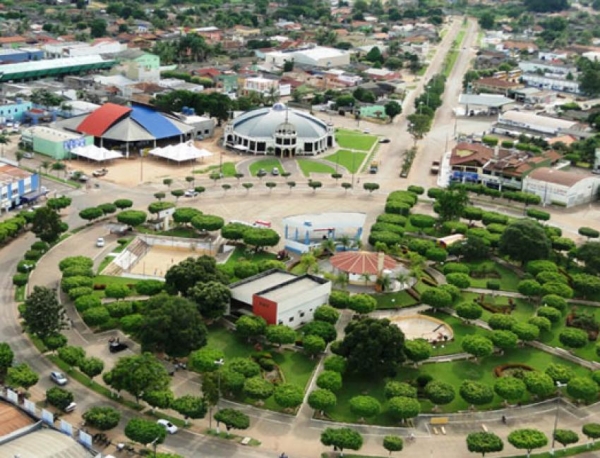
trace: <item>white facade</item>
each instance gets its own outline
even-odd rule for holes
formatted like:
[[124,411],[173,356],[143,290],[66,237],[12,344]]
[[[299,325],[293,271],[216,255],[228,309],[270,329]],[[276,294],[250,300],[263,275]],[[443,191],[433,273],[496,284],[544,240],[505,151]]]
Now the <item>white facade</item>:
[[532,86],[540,89],[574,93],[576,94],[580,92],[579,84],[575,79],[569,80],[559,76],[553,77],[546,75],[539,75],[535,73],[526,73],[522,75],[522,79],[528,86]]
[[573,128],[578,124],[577,122],[537,115],[533,113],[510,110],[499,115],[498,121],[494,127],[495,131],[506,126],[510,131],[510,127],[514,127],[518,129],[524,129],[554,136],[558,134],[563,130],[568,130]]
[[89,44],[82,42],[53,43],[44,45],[43,48],[48,58],[73,57],[107,54],[115,54],[123,51],[127,49],[127,45],[111,40],[104,40]]
[[595,200],[598,189],[600,186],[600,178],[595,176],[589,176],[571,184],[566,184],[551,182],[547,180],[537,179],[530,175],[524,179],[523,186],[523,191],[533,193],[539,196],[542,200],[543,205],[557,204],[562,206],[571,207],[588,203]]
[[282,84],[277,80],[270,79],[262,77],[252,77],[244,80],[242,89],[245,93],[252,92],[257,92],[267,96],[273,93],[277,94],[279,96],[289,96],[291,93],[291,84]]
[[539,70],[545,73],[560,75],[566,75],[569,73],[573,74],[577,71],[576,67],[560,64],[554,63],[550,61],[542,60],[533,60],[531,61],[523,61],[519,62],[519,68],[525,73],[531,72],[535,72]]
[[288,52],[282,52],[278,51],[265,54],[265,62],[273,64],[277,66],[282,67],[286,61],[292,61],[296,63],[327,68],[346,66],[350,64],[350,53],[346,51],[327,47],[316,46],[316,47]]

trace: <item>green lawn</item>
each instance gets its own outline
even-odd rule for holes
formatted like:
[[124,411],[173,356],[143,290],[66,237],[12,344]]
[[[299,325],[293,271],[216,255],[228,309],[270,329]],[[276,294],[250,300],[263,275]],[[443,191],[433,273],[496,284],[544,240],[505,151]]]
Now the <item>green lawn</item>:
[[487,336],[489,332],[472,325],[466,324],[463,320],[445,313],[432,311],[425,314],[427,315],[443,321],[452,327],[454,339],[443,344],[443,349],[440,344],[435,348],[432,356],[437,356],[461,353],[463,352],[461,342],[465,336],[476,334]]
[[186,238],[197,238],[199,235],[198,231],[195,228],[187,226],[180,226],[174,227],[166,231],[156,231],[152,229],[140,226],[135,229],[139,232],[149,234],[167,236]]
[[115,260],[115,256],[109,255],[105,257],[100,264],[97,270],[98,275],[99,274],[111,263],[114,258]]
[[359,171],[362,164],[367,154],[365,153],[354,152],[342,149],[333,154],[323,158],[325,160],[333,163],[334,164],[338,164],[346,168],[349,173],[356,173]]
[[[468,410],[469,405],[458,396],[459,385],[465,380],[475,380],[492,386],[495,379],[493,370],[496,366],[508,363],[521,363],[529,365],[538,370],[544,370],[551,363],[559,363],[571,368],[579,377],[589,374],[587,370],[562,359],[528,347],[523,347],[507,352],[502,356],[496,356],[485,359],[478,363],[467,361],[460,361],[445,363],[424,364],[417,369],[405,366],[394,380],[410,382],[420,374],[429,374],[437,380],[442,380],[453,385],[457,393],[456,397],[453,402],[441,408],[442,412],[452,412]],[[382,413],[372,419],[367,423],[387,426],[398,425],[387,413],[387,408],[384,393],[385,380],[381,378],[374,378],[372,374],[360,376],[349,374],[344,376],[344,385],[341,391],[337,393],[337,406],[328,414],[333,420],[337,421],[357,423],[358,419],[349,409],[349,400],[353,397],[359,395],[369,395],[374,397],[382,403]],[[477,408],[479,410],[499,409],[502,405],[502,400],[496,395],[493,402],[488,405]],[[429,401],[421,400],[422,412],[429,412],[433,407]],[[523,400],[524,403],[531,402],[530,396],[526,395]]]
[[442,73],[444,77],[448,78],[453,68],[458,57],[459,51],[457,50],[450,50],[446,56],[446,61],[445,59]]
[[358,131],[343,129],[337,129],[335,134],[338,145],[342,148],[365,151],[369,151],[378,139],[377,136],[362,133]]
[[404,290],[399,292],[380,294],[374,294],[373,296],[377,302],[377,309],[395,309],[413,306],[417,304],[417,300],[405,291]]
[[266,251],[253,252],[255,251],[250,248],[248,248],[237,246],[226,262],[225,265],[235,264],[241,260],[244,260],[254,262],[259,262],[265,260],[275,260],[277,255]]
[[484,261],[470,262],[462,262],[471,269],[471,272],[478,270],[485,271],[494,271],[499,278],[490,277],[476,278],[471,277],[471,287],[476,288],[487,288],[487,280],[494,280],[499,281],[501,291],[518,292],[518,284],[520,280],[519,276],[512,270],[502,265],[489,260]]
[[307,159],[297,159],[297,162],[304,175],[308,177],[311,173],[334,174],[336,169],[330,166],[313,160]]
[[[226,162],[221,165],[224,177],[233,177],[236,172],[236,168],[235,163],[231,162]],[[218,172],[220,166],[217,164],[200,169],[193,170],[193,174],[210,174],[208,173]]]
[[249,169],[252,176],[256,176],[260,169],[264,169],[267,173],[267,174],[271,174],[272,168],[278,168],[280,174],[285,171],[279,160],[275,158],[270,158],[266,159],[263,159],[255,162],[250,165]]
[[[131,278],[114,276],[101,275],[97,275],[94,279],[94,285],[100,284],[109,285],[113,284],[126,285],[135,285],[139,280]],[[94,290],[94,294],[100,297],[104,297],[104,290]],[[135,294],[135,290],[132,290],[131,294]]]

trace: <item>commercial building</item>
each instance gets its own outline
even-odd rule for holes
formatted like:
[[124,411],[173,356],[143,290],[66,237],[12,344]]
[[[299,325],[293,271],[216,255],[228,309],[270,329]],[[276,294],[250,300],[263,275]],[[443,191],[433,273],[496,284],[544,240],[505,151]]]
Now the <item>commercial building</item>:
[[310,48],[283,52],[281,51],[270,52],[265,54],[265,62],[273,64],[279,67],[283,67],[286,61],[290,61],[295,63],[326,68],[342,67],[350,64],[350,53],[346,51],[327,47],[317,46]]
[[298,155],[315,155],[323,152],[335,145],[335,134],[333,125],[327,123],[307,113],[289,108],[284,104],[277,103],[270,107],[248,111],[234,119],[225,127],[224,136],[224,142],[226,146],[241,152],[249,152],[255,154],[272,154],[283,157],[292,157]]
[[33,151],[50,157],[56,160],[61,160],[69,158],[69,152],[74,148],[93,144],[94,140],[93,136],[70,132],[63,130],[45,126],[32,126],[22,132],[21,140],[25,146],[29,148]]
[[251,78],[246,78],[238,85],[241,89],[242,95],[247,95],[252,92],[256,92],[267,97],[274,95],[278,97],[283,96],[289,96],[291,93],[291,84],[281,84],[278,79],[271,79],[263,77],[249,77]]
[[575,79],[566,79],[565,77],[558,75],[549,75],[551,74],[540,75],[536,73],[526,73],[522,75],[522,79],[528,86],[540,89],[578,94],[580,90],[579,82]]
[[120,64],[114,69],[113,73],[123,74],[125,77],[138,82],[156,82],[160,81],[160,57],[156,55],[136,49],[128,49],[120,54],[116,57]]
[[596,200],[597,193],[600,186],[600,177],[589,174],[583,174],[547,168],[538,168],[529,174],[525,179],[523,185],[523,191],[533,193],[539,196],[542,200],[543,205],[553,204],[566,207],[570,207],[588,203]]
[[32,61],[2,65],[0,72],[0,82],[33,80],[48,77],[55,77],[68,74],[73,74],[111,68],[116,62],[112,60],[106,60],[97,55],[79,57]]
[[310,275],[296,276],[287,272],[273,269],[233,284],[231,288],[232,305],[236,305],[244,307],[251,307],[252,313],[265,319],[268,324],[281,324],[293,328],[297,328],[312,321],[315,308],[327,303],[332,287],[331,282],[322,278]]
[[512,110],[500,114],[497,121],[493,126],[492,131],[495,133],[512,136],[518,136],[523,133],[535,136],[552,137],[559,135],[565,132],[578,131],[580,126],[578,122],[564,119],[553,118],[536,114],[531,112],[527,112]]
[[30,203],[35,201],[42,193],[39,176],[38,174],[28,172],[8,163],[0,163],[0,210],[8,210],[16,207],[24,203]]
[[23,62],[31,61],[35,61],[44,59],[44,53],[42,50],[35,48],[20,48],[18,49],[0,49],[0,64],[18,63]]
[[44,45],[43,48],[47,56],[50,58],[76,57],[109,54],[115,54],[126,50],[128,45],[107,38],[95,39],[92,43],[78,42],[52,42]]
[[17,97],[16,99],[12,100],[5,100],[0,103],[0,124],[6,124],[10,122],[22,122],[24,116],[28,111],[32,109],[33,105],[30,101],[26,101]]

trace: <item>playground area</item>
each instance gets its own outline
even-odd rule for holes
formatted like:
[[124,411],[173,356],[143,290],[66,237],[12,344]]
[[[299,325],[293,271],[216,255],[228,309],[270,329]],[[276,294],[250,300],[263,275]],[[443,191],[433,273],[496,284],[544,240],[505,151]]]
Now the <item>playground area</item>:
[[424,339],[431,343],[443,342],[452,340],[454,336],[452,328],[442,321],[434,318],[423,315],[412,315],[410,316],[402,316],[390,317],[389,320],[401,329],[407,339]]

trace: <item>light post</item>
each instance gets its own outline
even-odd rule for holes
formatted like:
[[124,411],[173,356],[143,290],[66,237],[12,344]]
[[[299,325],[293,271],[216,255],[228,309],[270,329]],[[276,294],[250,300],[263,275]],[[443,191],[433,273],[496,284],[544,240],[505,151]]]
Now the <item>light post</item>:
[[153,452],[154,458],[158,457],[157,456],[157,446],[159,439],[160,441],[160,436],[157,436],[151,443],[151,444],[153,447]]
[[[225,363],[223,358],[219,358],[221,359],[214,361],[214,364],[218,366],[219,367],[217,371],[218,377],[218,390],[217,407],[218,409],[221,393],[220,389],[221,381],[221,368]],[[217,422],[217,425],[216,430],[217,434],[220,434],[219,426],[219,422]]]
[[419,115],[423,114],[422,113],[422,109],[423,103],[421,100],[419,103]]
[[555,435],[557,430],[559,414],[559,410],[561,397],[562,391],[561,393],[561,388],[568,386],[566,383],[561,383],[557,381],[556,386],[558,390],[554,425],[552,435],[552,441],[550,454],[554,457],[555,449],[555,440],[556,442]]

